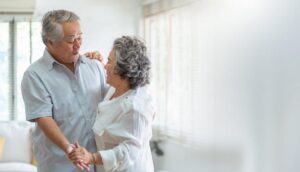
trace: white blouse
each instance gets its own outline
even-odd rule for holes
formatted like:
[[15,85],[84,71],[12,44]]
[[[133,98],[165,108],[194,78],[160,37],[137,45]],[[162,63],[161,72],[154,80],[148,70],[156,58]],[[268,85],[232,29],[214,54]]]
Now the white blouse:
[[145,88],[139,88],[136,90],[130,90],[121,96],[120,96],[109,101],[115,90],[114,88],[110,88],[103,102],[99,104],[99,110],[93,129],[95,133],[97,148],[102,157],[103,165],[97,167],[97,172],[111,172],[115,171],[128,172],[154,172],[152,157],[149,142],[152,136],[152,123],[155,113],[151,97],[147,92]]

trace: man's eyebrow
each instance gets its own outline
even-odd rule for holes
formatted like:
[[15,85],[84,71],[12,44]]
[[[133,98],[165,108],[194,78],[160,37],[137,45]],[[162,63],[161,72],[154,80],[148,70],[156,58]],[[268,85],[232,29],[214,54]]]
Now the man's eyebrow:
[[74,34],[66,35],[66,37],[73,37],[79,35],[80,36],[84,33],[81,32],[77,34]]

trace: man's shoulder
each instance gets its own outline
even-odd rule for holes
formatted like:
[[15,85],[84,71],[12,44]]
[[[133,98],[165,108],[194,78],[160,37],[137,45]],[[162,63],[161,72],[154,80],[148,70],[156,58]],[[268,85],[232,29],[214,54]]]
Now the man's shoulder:
[[90,59],[84,56],[81,56],[83,62],[89,66],[89,68],[96,69],[99,73],[99,70],[101,74],[102,73],[104,72],[104,65],[97,60],[95,59]]
[[29,65],[28,69],[33,69],[40,68],[45,66],[44,57],[41,57]]
[[81,55],[82,61],[90,65],[92,65],[96,67],[103,66],[98,60],[94,59],[90,59],[83,55]]
[[31,64],[29,66],[26,70],[25,73],[29,74],[33,74],[33,73],[37,74],[47,72],[49,68],[43,61],[43,58],[40,58]]

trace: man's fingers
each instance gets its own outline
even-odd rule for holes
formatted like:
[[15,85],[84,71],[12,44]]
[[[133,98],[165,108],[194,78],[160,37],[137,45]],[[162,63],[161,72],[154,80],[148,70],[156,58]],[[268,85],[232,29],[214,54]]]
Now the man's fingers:
[[80,148],[80,146],[77,140],[75,143],[75,148]]

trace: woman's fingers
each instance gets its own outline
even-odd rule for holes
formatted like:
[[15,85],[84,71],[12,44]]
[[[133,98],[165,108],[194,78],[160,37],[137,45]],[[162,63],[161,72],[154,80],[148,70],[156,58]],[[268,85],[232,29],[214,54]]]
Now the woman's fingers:
[[89,165],[82,163],[78,163],[81,164],[82,167],[88,171],[90,171],[90,169]]
[[80,169],[80,170],[84,170],[84,169],[88,171],[90,171],[90,169],[89,165],[85,164],[81,162],[77,162],[79,163],[74,163],[76,167]]
[[103,58],[100,52],[99,51],[95,51],[93,52],[92,53],[92,54],[94,58],[99,60],[100,61],[104,60],[103,59]]
[[88,164],[86,164],[83,162],[82,161],[80,158],[81,157],[76,157],[79,158],[74,161],[72,161],[74,165],[75,164],[80,170],[82,170],[87,169],[85,170],[90,171],[90,168]]
[[81,170],[85,170],[90,171],[90,169],[88,161],[86,159],[86,154],[87,152],[84,147],[81,147],[78,142],[75,142],[74,147],[71,153],[68,154],[68,157],[71,162],[72,160],[72,162],[75,166]]
[[90,171],[90,169],[89,165],[83,162],[84,156],[84,148],[81,147],[77,141],[73,146],[72,144],[72,151],[70,151],[67,155],[70,161],[78,168],[82,171],[85,170]]
[[92,52],[86,52],[84,55],[89,58],[93,57],[92,56]]
[[80,163],[75,163],[75,166],[81,170],[81,171],[85,169],[84,168]]
[[103,57],[99,51],[93,51],[91,52],[86,52],[84,55],[89,58],[91,59],[95,59],[101,62],[102,64],[103,62]]
[[89,58],[92,59],[97,59],[101,57],[102,57],[99,51],[93,51],[91,52],[86,52],[84,55]]
[[82,161],[83,157],[83,155],[81,154],[74,154],[70,156],[69,159],[73,162],[78,162]]

